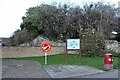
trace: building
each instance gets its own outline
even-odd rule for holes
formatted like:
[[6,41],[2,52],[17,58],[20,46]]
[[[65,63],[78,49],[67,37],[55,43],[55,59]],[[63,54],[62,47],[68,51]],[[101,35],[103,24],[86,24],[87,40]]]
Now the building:
[[8,46],[9,44],[9,38],[4,38],[0,37],[0,46]]
[[2,39],[0,37],[0,47],[2,44]]

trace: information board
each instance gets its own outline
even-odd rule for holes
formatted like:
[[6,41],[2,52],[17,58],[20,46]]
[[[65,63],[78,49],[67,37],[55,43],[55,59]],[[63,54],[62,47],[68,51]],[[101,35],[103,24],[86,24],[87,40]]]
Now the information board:
[[80,49],[80,39],[67,39],[67,49]]

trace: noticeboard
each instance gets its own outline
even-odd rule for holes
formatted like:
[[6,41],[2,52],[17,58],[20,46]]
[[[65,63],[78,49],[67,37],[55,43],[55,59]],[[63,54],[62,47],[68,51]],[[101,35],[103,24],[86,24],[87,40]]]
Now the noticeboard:
[[[80,60],[81,58],[81,51],[80,44],[81,46],[80,42],[81,44],[80,39],[67,39],[66,44],[66,64],[68,64],[68,51],[78,51],[79,52]],[[80,62],[81,64],[81,59]]]
[[80,39],[67,39],[67,45],[66,45],[68,50],[75,50],[80,49]]

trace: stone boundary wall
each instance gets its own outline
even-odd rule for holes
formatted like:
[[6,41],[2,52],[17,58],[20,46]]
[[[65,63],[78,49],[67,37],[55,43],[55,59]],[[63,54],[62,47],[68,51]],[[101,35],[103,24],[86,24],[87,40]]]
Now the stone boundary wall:
[[113,51],[119,52],[120,46],[119,47],[120,43],[119,45],[118,42],[115,40],[107,40],[105,41],[106,45],[106,49],[111,50],[115,50]]
[[[27,57],[40,56],[44,56],[44,52],[41,51],[40,47],[28,47],[22,46],[24,47],[0,47],[0,52],[1,50],[0,56],[1,54],[2,58],[12,58],[23,57]],[[118,44],[118,42],[114,40],[106,40],[106,48],[109,50],[115,50],[116,52],[120,52],[120,44]],[[49,54],[47,55],[51,55],[62,54],[66,52],[65,49],[67,48],[64,46],[53,46],[51,51],[47,53]],[[72,51],[74,52],[70,51],[68,53],[74,54],[76,52]]]
[[[2,50],[2,58],[12,58],[23,57],[27,57],[40,56],[44,56],[44,52],[41,51],[40,47],[3,47],[1,48]],[[48,55],[62,54],[65,53],[65,47],[52,47],[51,51],[47,53],[49,54]]]

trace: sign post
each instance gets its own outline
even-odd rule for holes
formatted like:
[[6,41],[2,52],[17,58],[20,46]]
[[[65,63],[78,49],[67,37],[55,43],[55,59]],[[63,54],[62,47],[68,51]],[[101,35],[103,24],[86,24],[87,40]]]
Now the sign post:
[[47,53],[45,51],[45,64],[47,64]]
[[81,52],[80,54],[81,50],[80,47],[81,43],[80,45],[80,39],[67,39],[66,48],[66,64],[68,64],[68,51],[79,51],[80,58],[81,58],[81,54],[80,56]]
[[42,42],[41,46],[40,47],[43,52],[45,52],[45,64],[47,64],[47,52],[49,52],[50,51],[52,46],[51,45],[49,42]]

